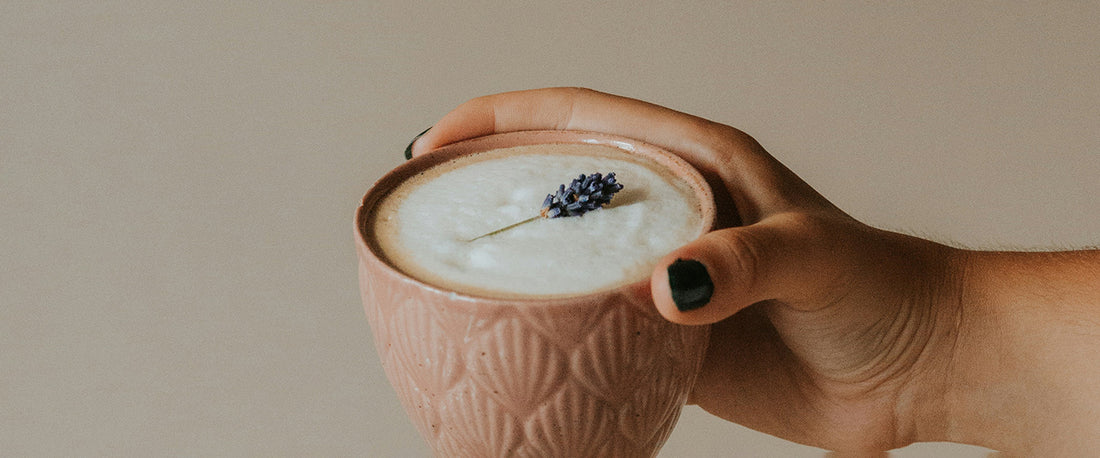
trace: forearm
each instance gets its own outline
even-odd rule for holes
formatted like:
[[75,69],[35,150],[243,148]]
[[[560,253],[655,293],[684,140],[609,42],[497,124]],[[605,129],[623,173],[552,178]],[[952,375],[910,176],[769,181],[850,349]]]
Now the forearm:
[[957,334],[949,366],[945,401],[947,440],[981,445],[1015,454],[1052,456],[1077,454],[1095,448],[1100,437],[1100,332],[1100,251],[1045,253],[966,252],[964,286],[960,300]]

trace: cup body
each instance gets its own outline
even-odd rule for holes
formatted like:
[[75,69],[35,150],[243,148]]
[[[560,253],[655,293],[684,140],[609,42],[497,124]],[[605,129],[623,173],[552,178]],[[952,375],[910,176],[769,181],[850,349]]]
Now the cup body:
[[437,456],[457,457],[516,456],[560,457],[601,456],[654,456],[670,434],[698,374],[709,335],[709,327],[676,325],[661,318],[651,301],[648,280],[581,296],[538,299],[506,299],[479,297],[434,287],[404,274],[387,264],[370,237],[369,214],[377,203],[401,181],[457,155],[496,148],[532,144],[571,142],[609,144],[652,158],[691,184],[702,203],[704,233],[712,228],[715,212],[709,187],[697,171],[672,154],[635,140],[602,134],[567,131],[542,131],[498,134],[458,143],[406,162],[379,180],[366,195],[356,215],[356,238],[361,296],[384,370],[410,418]]

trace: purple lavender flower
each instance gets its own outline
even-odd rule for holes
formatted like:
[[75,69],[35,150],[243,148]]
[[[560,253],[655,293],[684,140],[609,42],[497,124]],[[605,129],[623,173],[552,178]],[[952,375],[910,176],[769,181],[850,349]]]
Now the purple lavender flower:
[[580,216],[589,211],[597,210],[610,202],[614,194],[623,189],[623,185],[616,182],[615,173],[611,172],[604,176],[599,172],[588,175],[582,174],[571,182],[569,186],[561,185],[554,194],[548,194],[545,199],[540,213],[542,217],[552,218],[563,217]]
[[551,218],[575,216],[580,216],[589,211],[598,210],[610,202],[614,194],[623,189],[623,185],[616,182],[615,173],[610,171],[606,177],[598,173],[587,175],[582,174],[571,182],[569,186],[561,185],[554,194],[548,194],[544,201],[540,215],[515,223],[468,240],[470,242],[500,233],[518,226],[543,218]]

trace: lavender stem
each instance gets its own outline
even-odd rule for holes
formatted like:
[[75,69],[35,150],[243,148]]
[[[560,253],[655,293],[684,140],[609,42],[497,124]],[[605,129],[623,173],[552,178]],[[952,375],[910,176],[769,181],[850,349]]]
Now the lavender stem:
[[471,239],[467,240],[468,243],[486,237],[498,234],[505,231],[516,227],[520,225],[528,223],[536,220],[542,218],[540,214],[539,216],[535,216],[519,222],[517,222],[499,229],[493,231],[476,237]]

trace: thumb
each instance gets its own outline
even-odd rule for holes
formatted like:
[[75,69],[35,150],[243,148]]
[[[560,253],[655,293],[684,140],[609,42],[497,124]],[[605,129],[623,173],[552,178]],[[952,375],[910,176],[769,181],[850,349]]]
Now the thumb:
[[766,300],[793,301],[807,303],[808,298],[819,297],[823,285],[830,284],[842,270],[838,264],[839,252],[824,245],[829,238],[820,236],[811,218],[794,214],[772,216],[750,226],[729,228],[706,234],[693,242],[674,251],[661,260],[651,276],[651,293],[659,312],[670,321],[685,324],[708,324],[722,320],[755,303]]

